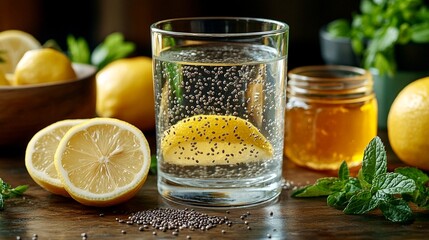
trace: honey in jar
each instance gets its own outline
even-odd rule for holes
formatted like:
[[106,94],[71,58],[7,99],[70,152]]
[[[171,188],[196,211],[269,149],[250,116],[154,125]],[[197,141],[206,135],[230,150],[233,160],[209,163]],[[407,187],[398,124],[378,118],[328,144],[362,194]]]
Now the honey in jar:
[[377,103],[373,89],[373,80],[369,71],[357,67],[345,66],[328,65],[324,66],[310,66],[295,68],[288,73],[288,94],[286,110],[285,137],[285,153],[288,158],[298,165],[317,170],[337,170],[343,161],[346,161],[349,167],[360,165],[363,159],[364,149],[373,137],[377,136]]

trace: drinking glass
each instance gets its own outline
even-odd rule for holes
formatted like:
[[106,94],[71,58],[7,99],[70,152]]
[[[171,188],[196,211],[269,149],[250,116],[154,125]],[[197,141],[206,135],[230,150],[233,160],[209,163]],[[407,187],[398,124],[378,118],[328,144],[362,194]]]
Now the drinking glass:
[[285,23],[267,19],[220,17],[186,18],[166,20],[154,23],[151,27],[155,96],[157,158],[158,168],[158,191],[164,198],[177,202],[193,205],[212,207],[253,205],[276,199],[281,190],[286,92],[286,81],[289,27]]

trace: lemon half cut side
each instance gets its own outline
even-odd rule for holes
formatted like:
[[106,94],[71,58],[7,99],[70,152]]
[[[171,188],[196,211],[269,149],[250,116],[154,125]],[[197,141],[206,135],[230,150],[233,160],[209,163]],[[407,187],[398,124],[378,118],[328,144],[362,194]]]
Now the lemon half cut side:
[[54,162],[54,154],[61,139],[70,128],[84,121],[83,119],[72,119],[68,120],[64,120],[56,122],[42,129],[35,134],[29,142],[26,149],[25,160],[25,164],[28,172],[34,181],[40,186],[52,193],[64,196],[69,196],[58,177]]
[[143,185],[147,177],[150,165],[150,150],[149,145],[143,133],[136,127],[124,121],[111,118],[93,118],[71,128],[65,135],[60,142],[55,154],[55,164],[59,177],[65,188],[72,198],[85,205],[101,207],[115,205],[123,202],[133,197]]
[[30,34],[19,30],[6,30],[1,32],[0,33],[0,57],[5,60],[3,63],[0,63],[0,70],[4,72],[5,74],[9,73],[13,73],[17,64],[23,56],[28,50],[37,49],[42,47],[39,41]]
[[273,148],[271,144],[265,137],[253,124],[246,120],[235,116],[207,115],[196,115],[182,120],[177,123],[165,131],[161,143],[163,159],[166,163],[180,165],[199,165],[204,166],[225,165],[245,163],[270,159],[273,155]]

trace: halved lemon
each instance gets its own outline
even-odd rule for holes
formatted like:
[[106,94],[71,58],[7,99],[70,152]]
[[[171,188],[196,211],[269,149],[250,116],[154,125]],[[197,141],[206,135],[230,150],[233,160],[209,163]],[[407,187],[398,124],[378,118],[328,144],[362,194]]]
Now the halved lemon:
[[271,144],[257,128],[248,121],[238,117],[232,116],[204,115],[198,115],[183,119],[164,132],[161,142],[161,148],[163,160],[167,163],[181,165],[201,165],[205,166],[216,165],[225,165],[258,161],[271,158],[273,154],[273,149]]
[[28,172],[36,183],[45,189],[53,193],[65,196],[70,196],[64,188],[58,176],[54,163],[54,154],[61,139],[70,128],[85,121],[81,119],[75,119],[73,120],[65,120],[54,123],[44,128],[35,134],[29,142],[26,149],[25,164]]
[[0,68],[5,74],[9,73],[13,73],[17,64],[25,53],[29,50],[41,48],[40,42],[30,34],[19,30],[8,30],[0,32],[0,57],[5,61],[2,63],[0,63]]
[[97,206],[109,206],[118,204],[132,198],[139,190],[143,185],[147,177],[151,161],[149,145],[143,133],[136,127],[126,122],[111,118],[93,118],[69,129],[58,145],[55,155],[55,165],[60,179],[64,187],[71,197],[84,205]]

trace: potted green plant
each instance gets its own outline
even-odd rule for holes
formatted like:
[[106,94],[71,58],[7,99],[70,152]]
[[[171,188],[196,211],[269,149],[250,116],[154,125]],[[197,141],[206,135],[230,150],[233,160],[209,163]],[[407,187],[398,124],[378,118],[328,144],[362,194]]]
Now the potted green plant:
[[375,90],[379,104],[379,126],[385,129],[389,110],[392,102],[401,89],[409,83],[421,77],[429,75],[429,5],[423,0],[361,0],[359,13],[352,13],[351,20],[345,19],[337,19],[322,27],[320,34],[321,51],[322,57],[327,64],[334,64],[353,65],[369,69],[373,73]]

